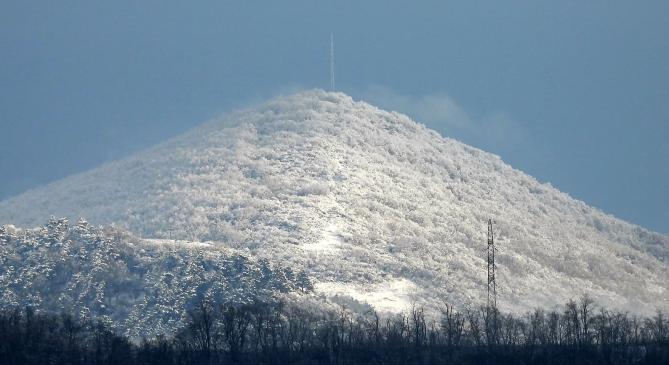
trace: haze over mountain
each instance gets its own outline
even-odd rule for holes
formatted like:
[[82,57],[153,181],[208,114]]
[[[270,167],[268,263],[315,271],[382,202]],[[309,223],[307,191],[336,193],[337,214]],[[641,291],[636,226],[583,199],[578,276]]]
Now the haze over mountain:
[[114,224],[147,238],[179,238],[250,251],[259,258],[309,272],[319,293],[347,295],[383,310],[398,311],[414,303],[434,307],[445,300],[460,306],[482,303],[485,292],[486,219],[495,220],[498,254],[499,305],[502,310],[519,310],[539,306],[551,306],[586,292],[604,306],[642,312],[669,308],[669,238],[609,216],[505,164],[499,157],[442,136],[400,114],[384,111],[342,94],[313,90],[271,100],[264,104],[230,114],[142,152],[0,202],[0,224],[38,226],[51,215],[73,219],[83,217],[96,224]]

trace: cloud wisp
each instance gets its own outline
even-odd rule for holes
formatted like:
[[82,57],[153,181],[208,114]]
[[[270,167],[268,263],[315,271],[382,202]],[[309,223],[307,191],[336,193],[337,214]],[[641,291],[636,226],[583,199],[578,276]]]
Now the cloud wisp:
[[362,99],[382,108],[396,111],[407,115],[418,122],[422,123],[446,136],[451,137],[492,152],[513,149],[529,140],[530,135],[527,129],[504,112],[496,111],[484,114],[477,118],[473,117],[455,102],[448,94],[440,92],[431,94],[415,95],[402,94],[384,86],[372,86],[359,93]]

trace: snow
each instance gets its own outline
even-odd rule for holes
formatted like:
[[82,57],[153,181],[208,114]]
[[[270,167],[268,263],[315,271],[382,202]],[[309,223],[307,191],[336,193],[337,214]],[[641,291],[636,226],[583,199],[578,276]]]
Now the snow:
[[199,242],[184,240],[159,239],[158,239],[145,238],[140,241],[145,244],[149,244],[158,246],[169,247],[176,246],[184,248],[211,248],[215,247],[213,243],[209,242]]
[[49,215],[88,219],[91,223],[117,225],[146,238],[199,242],[247,250],[252,255],[298,270],[306,270],[320,283],[347,283],[357,293],[376,293],[387,277],[410,281],[417,287],[416,301],[433,306],[445,300],[460,306],[483,303],[486,293],[485,257],[487,218],[493,218],[499,244],[498,265],[499,304],[503,310],[521,310],[563,302],[586,292],[601,302],[612,303],[611,308],[652,313],[657,307],[669,309],[669,238],[607,215],[509,166],[497,156],[442,136],[398,113],[387,112],[343,94],[314,90],[283,97],[226,115],[140,153],[64,179],[0,203],[0,222],[26,227],[42,224]]
[[403,278],[386,281],[372,285],[357,285],[348,283],[330,282],[324,282],[314,283],[315,292],[333,296],[348,296],[360,302],[367,303],[380,312],[394,313],[398,313],[409,310],[415,301],[414,293],[418,290],[417,286],[412,282]]
[[322,254],[334,254],[339,252],[342,244],[341,237],[338,236],[339,228],[336,224],[329,224],[324,230],[322,234],[322,238],[317,242],[312,244],[302,245],[302,249],[309,251],[313,251]]

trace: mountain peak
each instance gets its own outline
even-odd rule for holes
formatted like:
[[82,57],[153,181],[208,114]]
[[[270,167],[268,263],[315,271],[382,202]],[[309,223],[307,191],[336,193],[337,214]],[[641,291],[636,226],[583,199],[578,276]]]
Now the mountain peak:
[[[413,130],[417,125],[408,118],[395,113],[388,113],[362,101],[354,101],[352,97],[340,92],[325,91],[321,89],[311,89],[287,95],[278,96],[267,101],[235,112],[207,123],[193,132],[201,132],[247,124],[261,129],[265,132],[271,132],[263,129],[269,124],[275,126],[279,130],[283,127],[294,130],[297,125],[308,130],[312,127],[330,127],[339,128],[341,123],[354,119],[356,115],[365,117],[359,120],[379,123],[403,121]],[[375,118],[366,118],[373,115]]]

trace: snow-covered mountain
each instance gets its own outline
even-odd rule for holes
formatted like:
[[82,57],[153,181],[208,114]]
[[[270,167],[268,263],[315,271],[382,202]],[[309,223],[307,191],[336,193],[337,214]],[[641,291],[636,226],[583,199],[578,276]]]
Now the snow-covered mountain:
[[247,248],[254,255],[288,267],[307,270],[314,279],[317,293],[344,294],[384,310],[395,311],[415,303],[434,307],[444,300],[461,306],[483,302],[486,285],[485,259],[487,218],[494,219],[498,246],[498,302],[502,310],[519,310],[537,306],[551,306],[586,292],[603,305],[643,312],[669,308],[669,238],[609,216],[505,164],[499,157],[442,136],[400,114],[381,110],[342,94],[315,90],[275,99],[250,109],[235,112],[136,155],[67,178],[0,203],[0,223],[33,226],[40,224],[50,215],[88,219],[95,224],[116,224],[144,237],[207,241],[230,248]]

